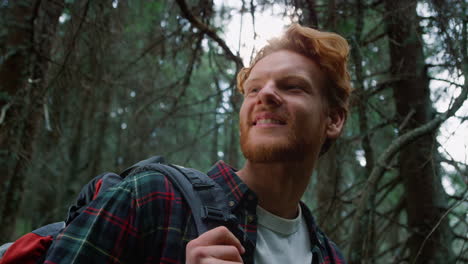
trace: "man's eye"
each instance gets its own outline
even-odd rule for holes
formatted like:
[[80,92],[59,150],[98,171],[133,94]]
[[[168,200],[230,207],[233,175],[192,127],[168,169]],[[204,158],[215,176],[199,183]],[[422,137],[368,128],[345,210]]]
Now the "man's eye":
[[292,91],[297,90],[303,90],[303,87],[299,85],[286,85],[285,88],[287,90],[294,90]]
[[248,94],[254,94],[258,93],[260,89],[257,87],[253,87],[248,89]]

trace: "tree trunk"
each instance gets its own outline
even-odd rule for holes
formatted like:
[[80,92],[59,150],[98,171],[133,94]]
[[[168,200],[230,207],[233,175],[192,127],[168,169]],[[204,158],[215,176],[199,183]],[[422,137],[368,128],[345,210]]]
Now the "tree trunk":
[[239,132],[238,131],[238,127],[237,123],[238,119],[233,115],[231,120],[229,120],[230,125],[229,126],[229,138],[228,155],[227,162],[232,166],[235,168],[239,168],[240,167],[239,154],[239,145],[238,136]]
[[[361,52],[362,46],[362,31],[364,27],[364,8],[362,0],[357,0],[355,3],[356,18],[354,35],[350,42],[352,60],[355,71],[355,83],[354,81],[355,90],[354,95],[357,101],[357,110],[359,126],[359,131],[362,136],[361,147],[364,152],[365,162],[365,172],[356,180],[361,181],[366,181],[370,174],[374,165],[374,156],[371,144],[371,136],[368,132],[369,127],[367,113],[369,112],[367,103],[369,99],[364,86],[363,57]],[[350,249],[349,259],[348,260],[350,264],[359,263],[374,263],[375,245],[375,227],[374,223],[375,219],[374,211],[375,207],[375,191],[369,198],[369,207],[360,221],[362,221],[361,226],[367,230],[365,235],[361,234],[351,238]]]
[[240,168],[239,152],[240,154],[239,147],[239,129],[238,122],[239,122],[237,113],[239,112],[239,108],[242,99],[240,94],[238,94],[236,90],[232,88],[232,94],[230,98],[231,106],[232,104],[232,109],[231,118],[229,122],[230,124],[228,128],[229,130],[229,139],[227,162],[235,168]]
[[[443,221],[437,226],[439,221],[447,208],[447,204],[439,173],[435,164],[436,149],[435,132],[419,139],[402,150],[399,155],[400,174],[404,181],[406,197],[406,209],[410,231],[408,244],[410,251],[410,263],[452,263],[451,242],[449,237],[448,221]],[[430,99],[429,82],[424,61],[424,57],[420,34],[418,30],[419,23],[416,11],[417,1],[401,1],[385,0],[385,6],[387,11],[386,18],[386,24],[388,33],[391,62],[391,78],[398,79],[393,84],[393,90],[398,120],[400,134],[413,129],[431,120],[433,111]],[[438,227],[432,232],[433,227]]]
[[219,150],[219,130],[220,126],[218,123],[219,114],[218,116],[218,110],[222,103],[222,91],[220,90],[218,81],[215,77],[215,81],[217,88],[217,92],[219,92],[219,94],[214,98],[215,102],[215,107],[214,111],[215,113],[213,116],[213,121],[214,127],[212,139],[212,144],[210,154],[210,159],[213,163],[219,160],[218,152]]
[[[104,81],[107,77],[107,72],[105,66],[104,67],[105,58],[112,58],[111,47],[112,38],[111,23],[111,19],[109,9],[109,5],[106,6],[102,3],[98,3],[96,7],[98,13],[101,14],[98,18],[102,26],[109,35],[103,35],[102,32],[99,41],[91,43],[90,51],[94,56],[90,55],[92,65],[90,65],[91,68],[95,77],[94,86],[98,90],[97,94],[97,98],[100,103],[97,108],[97,115],[95,120],[89,120],[91,129],[93,127],[98,130],[93,133],[96,137],[94,143],[90,148],[91,152],[88,156],[90,159],[91,164],[89,177],[93,177],[101,172],[102,162],[104,153],[106,150],[106,143],[107,131],[109,123],[109,116],[112,99],[112,91],[110,85],[105,83]],[[98,31],[94,34],[100,34]]]
[[341,221],[340,213],[342,208],[341,203],[338,198],[342,178],[341,175],[341,168],[339,158],[339,154],[340,145],[334,144],[319,160],[317,168],[317,183],[312,192],[315,194],[315,200],[317,204],[316,217],[320,228],[334,241],[340,240],[339,234],[339,230],[335,230],[340,226],[340,219]]
[[2,95],[0,106],[2,113],[0,132],[0,157],[2,164],[0,171],[0,182],[2,189],[0,200],[0,237],[7,240],[13,234],[17,210],[21,200],[25,178],[25,168],[32,155],[34,138],[42,120],[41,112],[47,86],[45,82],[52,43],[59,17],[62,12],[64,5],[64,1],[46,1],[24,0],[7,2],[6,10],[8,29],[5,48],[4,61],[0,66],[0,91]]

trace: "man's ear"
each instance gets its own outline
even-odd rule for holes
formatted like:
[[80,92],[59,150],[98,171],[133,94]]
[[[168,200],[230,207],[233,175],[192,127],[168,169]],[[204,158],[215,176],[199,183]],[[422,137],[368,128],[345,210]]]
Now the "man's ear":
[[326,132],[327,138],[331,139],[335,139],[339,137],[344,126],[345,121],[346,119],[346,115],[344,111],[336,109],[332,109],[334,110],[330,110],[330,111],[327,118],[327,123]]

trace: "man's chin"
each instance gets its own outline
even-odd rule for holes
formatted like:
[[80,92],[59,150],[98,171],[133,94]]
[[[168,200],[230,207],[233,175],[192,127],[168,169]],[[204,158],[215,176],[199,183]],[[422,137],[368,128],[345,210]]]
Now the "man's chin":
[[244,155],[246,159],[252,162],[261,163],[286,162],[296,161],[294,162],[302,161],[306,158],[307,154],[307,144],[280,144],[277,142],[273,144],[251,144],[247,142],[241,142],[241,148]]

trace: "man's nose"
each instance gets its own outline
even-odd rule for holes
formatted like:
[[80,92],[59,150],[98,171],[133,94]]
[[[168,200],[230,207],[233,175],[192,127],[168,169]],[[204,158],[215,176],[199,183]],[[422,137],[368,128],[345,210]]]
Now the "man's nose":
[[268,106],[277,106],[281,104],[282,103],[282,99],[278,92],[279,92],[277,87],[275,83],[272,81],[268,81],[270,82],[265,83],[263,87],[260,90],[257,97],[258,99],[257,104],[262,104]]

